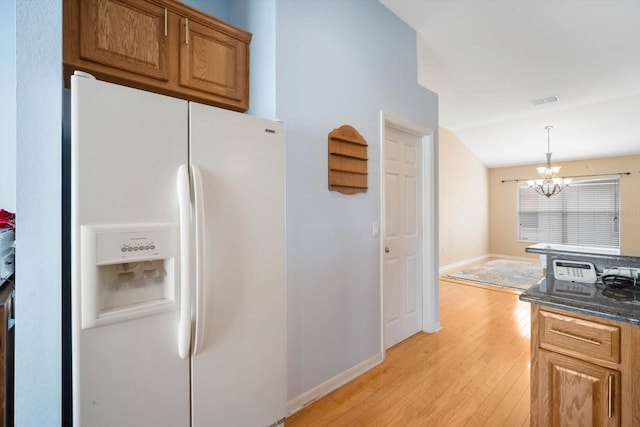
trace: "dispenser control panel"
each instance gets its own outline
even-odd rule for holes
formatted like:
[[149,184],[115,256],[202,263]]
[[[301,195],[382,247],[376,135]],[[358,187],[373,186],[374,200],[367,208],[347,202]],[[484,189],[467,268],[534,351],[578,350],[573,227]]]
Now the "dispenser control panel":
[[101,265],[110,264],[118,262],[153,259],[167,258],[174,247],[173,238],[173,229],[159,226],[148,226],[146,227],[138,227],[129,229],[120,227],[112,229],[108,227],[96,230],[96,264]]
[[126,252],[147,251],[151,250],[152,251],[156,249],[155,242],[151,241],[147,241],[147,239],[143,237],[138,238],[143,241],[136,241],[129,243],[123,243],[121,248],[121,252]]

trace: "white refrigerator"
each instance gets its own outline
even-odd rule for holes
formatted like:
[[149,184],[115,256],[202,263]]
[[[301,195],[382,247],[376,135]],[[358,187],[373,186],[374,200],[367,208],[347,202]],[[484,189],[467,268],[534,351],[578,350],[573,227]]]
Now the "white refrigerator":
[[72,329],[73,418],[75,427],[142,427],[269,426],[283,422],[286,400],[285,194],[284,127],[281,123],[99,81],[78,71],[72,78]]

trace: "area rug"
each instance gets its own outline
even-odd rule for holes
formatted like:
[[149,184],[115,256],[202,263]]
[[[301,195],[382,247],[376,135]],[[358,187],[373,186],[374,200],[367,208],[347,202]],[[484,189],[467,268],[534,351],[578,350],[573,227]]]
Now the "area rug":
[[482,264],[466,268],[446,275],[447,278],[474,282],[502,287],[513,288],[521,290],[526,290],[531,286],[537,283],[543,276],[543,271],[538,262],[532,262],[503,259],[495,259]]

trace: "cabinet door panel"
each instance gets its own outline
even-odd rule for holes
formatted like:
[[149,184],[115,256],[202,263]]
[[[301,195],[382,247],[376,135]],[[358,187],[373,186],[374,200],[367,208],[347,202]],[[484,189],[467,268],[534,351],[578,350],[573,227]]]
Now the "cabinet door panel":
[[540,419],[544,425],[553,426],[596,426],[616,427],[620,425],[620,372],[605,368],[558,354],[539,349],[539,365],[540,381],[539,385],[540,401]]
[[248,48],[247,44],[211,27],[207,27],[191,20],[181,19],[180,68],[180,85],[239,101],[246,99],[248,88]]
[[142,0],[89,0],[80,2],[80,58],[165,81],[169,78],[166,26],[167,9]]

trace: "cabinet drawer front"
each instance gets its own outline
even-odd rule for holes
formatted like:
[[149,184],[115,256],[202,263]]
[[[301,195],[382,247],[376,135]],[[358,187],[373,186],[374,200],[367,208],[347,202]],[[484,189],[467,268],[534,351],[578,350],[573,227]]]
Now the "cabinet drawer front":
[[620,363],[620,328],[618,327],[559,314],[541,311],[539,313],[539,337],[540,347],[579,357],[583,356],[589,359],[593,358],[616,363]]

